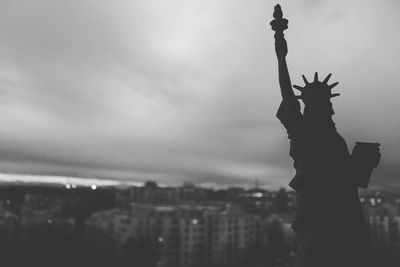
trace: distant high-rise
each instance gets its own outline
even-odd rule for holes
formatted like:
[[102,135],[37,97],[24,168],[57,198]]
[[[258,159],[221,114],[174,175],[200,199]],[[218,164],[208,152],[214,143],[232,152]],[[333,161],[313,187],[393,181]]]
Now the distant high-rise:
[[238,207],[230,206],[165,205],[134,205],[131,210],[114,209],[93,214],[87,221],[87,231],[90,236],[90,232],[96,233],[96,228],[112,232],[119,244],[123,244],[129,240],[135,240],[146,239],[153,244],[157,251],[159,266],[169,266],[180,267],[193,266],[224,265],[237,262],[244,257],[246,249],[254,245],[258,237],[260,217],[256,215],[250,215],[243,212]]

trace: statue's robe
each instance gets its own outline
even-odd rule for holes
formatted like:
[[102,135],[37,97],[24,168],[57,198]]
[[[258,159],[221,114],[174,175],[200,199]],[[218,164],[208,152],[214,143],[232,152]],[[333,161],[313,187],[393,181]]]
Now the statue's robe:
[[289,184],[296,192],[297,209],[292,227],[297,236],[298,246],[295,267],[358,266],[363,267],[376,266],[374,251],[371,244],[367,225],[363,213],[358,194],[358,187],[353,174],[350,156],[345,140],[337,132],[335,126],[330,116],[321,121],[317,122],[303,115],[300,110],[300,105],[297,99],[285,99],[281,104],[277,113],[278,118],[287,130],[290,141],[290,155],[293,159],[296,174]]

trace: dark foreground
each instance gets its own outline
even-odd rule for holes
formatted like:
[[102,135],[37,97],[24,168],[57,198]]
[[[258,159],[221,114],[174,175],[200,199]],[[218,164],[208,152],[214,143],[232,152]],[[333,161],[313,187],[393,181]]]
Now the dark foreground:
[[[53,267],[86,266],[133,266],[137,267],[166,266],[176,267],[196,266],[200,267],[213,266],[291,266],[296,250],[296,241],[290,226],[295,206],[293,192],[282,189],[278,191],[268,191],[258,188],[247,190],[240,188],[230,188],[226,190],[202,189],[189,184],[175,188],[162,188],[149,181],[144,187],[115,188],[83,187],[71,184],[60,186],[9,185],[0,187],[0,266],[21,267],[30,266]],[[361,198],[381,265],[389,267],[400,266],[400,194],[381,190],[362,194]]]

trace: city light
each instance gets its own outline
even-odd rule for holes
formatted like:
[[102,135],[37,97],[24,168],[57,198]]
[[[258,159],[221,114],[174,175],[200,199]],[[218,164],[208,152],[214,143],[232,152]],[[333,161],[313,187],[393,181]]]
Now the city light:
[[158,240],[158,242],[163,242],[164,241],[163,237],[159,237]]
[[97,188],[97,187],[94,183],[91,187],[92,190],[96,190]]
[[259,192],[254,192],[256,193],[252,193],[252,197],[260,198],[263,197],[263,193]]
[[69,184],[67,184],[65,185],[66,189],[70,189],[71,187],[71,185]]
[[374,198],[371,198],[370,200],[370,204],[373,206],[375,206],[376,202]]
[[194,225],[198,224],[198,219],[193,219],[192,222]]

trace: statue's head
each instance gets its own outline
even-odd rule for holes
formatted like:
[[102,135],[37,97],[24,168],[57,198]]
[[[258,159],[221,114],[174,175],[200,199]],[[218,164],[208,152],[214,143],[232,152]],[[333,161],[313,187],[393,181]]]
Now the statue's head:
[[339,95],[338,93],[332,94],[331,89],[339,83],[334,83],[330,85],[327,84],[331,74],[328,75],[322,82],[318,81],[318,73],[315,73],[314,80],[312,83],[308,82],[304,75],[302,76],[305,83],[305,87],[302,87],[295,85],[293,87],[300,91],[301,95],[296,97],[302,100],[305,105],[304,112],[304,116],[315,119],[321,119],[329,117],[333,115],[334,113],[330,99]]

